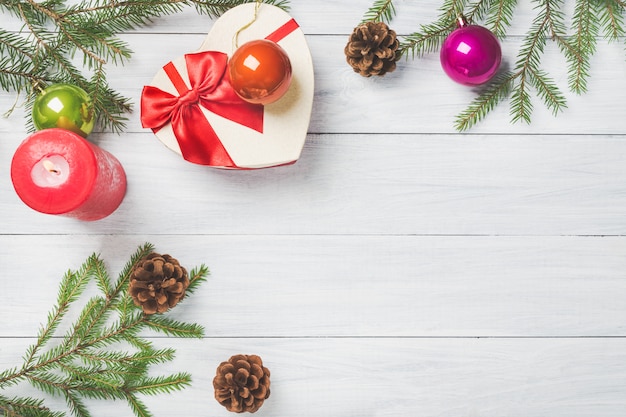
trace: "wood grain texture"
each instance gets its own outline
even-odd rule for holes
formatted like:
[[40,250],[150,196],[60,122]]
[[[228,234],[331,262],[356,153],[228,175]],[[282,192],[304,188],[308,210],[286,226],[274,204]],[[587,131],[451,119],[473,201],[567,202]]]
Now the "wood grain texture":
[[[0,145],[0,174],[4,179],[0,196],[0,209],[5,215],[1,229],[8,234],[71,233],[85,234],[134,233],[157,234],[185,233],[198,234],[430,234],[529,235],[621,235],[626,233],[624,210],[626,206],[626,165],[622,163],[626,155],[626,143],[621,136],[485,135],[310,135],[300,160],[295,165],[268,170],[238,172],[220,171],[187,163],[166,148],[152,134],[126,134],[122,137],[95,134],[95,141],[118,157],[125,168],[128,178],[127,196],[118,210],[110,217],[95,223],[83,223],[36,213],[21,203],[11,186],[9,172],[12,150],[20,140],[4,140]],[[172,210],[164,213],[163,204],[172,206]]]
[[[352,0],[348,2],[339,2],[331,0],[319,0],[315,2],[303,1],[291,1],[289,6],[290,14],[296,19],[307,34],[318,35],[324,35],[335,34],[348,35],[363,17],[364,13],[373,3],[369,0]],[[430,0],[425,1],[395,0],[394,5],[397,13],[390,26],[401,35],[406,35],[418,30],[420,25],[430,23],[439,17],[439,8],[442,2]],[[182,12],[155,20],[150,24],[142,27],[136,32],[149,34],[164,33],[178,35],[182,33],[192,33],[203,34],[207,33],[213,21],[205,15],[199,15],[191,8],[186,8]],[[518,2],[515,11],[515,16],[507,33],[513,36],[523,36],[527,31],[533,19],[537,14],[534,3],[528,1]],[[19,31],[22,27],[21,21],[11,16],[3,15],[2,20],[3,28],[14,31]],[[564,2],[563,9],[565,22],[573,15],[574,3]]]
[[[191,372],[193,380],[192,387],[168,396],[145,397],[144,401],[156,415],[217,416],[231,415],[213,399],[212,379],[218,364],[235,353],[253,353],[261,355],[271,372],[271,396],[254,416],[273,416],[294,415],[303,417],[334,416],[357,417],[365,416],[386,417],[412,415],[446,417],[466,416],[471,417],[495,416],[502,417],[543,417],[547,415],[621,417],[626,406],[626,387],[623,376],[626,371],[625,339],[459,339],[279,338],[210,338],[197,341],[185,341],[177,344],[178,355],[170,367]],[[87,403],[95,408],[97,417],[111,416],[128,417],[133,416],[122,402],[94,401]],[[20,339],[0,349],[3,367],[11,365],[7,358],[17,359],[32,340]],[[158,347],[168,347],[172,343],[165,339],[154,341]],[[63,405],[57,400],[49,403],[58,407]]]
[[[438,236],[261,236],[151,235],[81,236],[42,235],[38,236],[1,236],[0,245],[4,248],[0,262],[9,273],[4,289],[16,299],[29,302],[12,304],[12,313],[21,319],[2,324],[0,336],[33,337],[55,299],[58,282],[67,269],[77,269],[94,250],[107,262],[110,274],[115,278],[137,246],[145,241],[155,244],[158,251],[170,253],[189,268],[206,262],[213,274],[189,304],[171,313],[185,320],[195,320],[204,325],[208,336],[231,337],[447,337],[500,336],[505,337],[626,336],[626,280],[622,277],[626,266],[626,239],[622,237],[548,237]],[[30,248],[38,248],[32,255],[37,262],[24,262],[23,254]],[[39,285],[25,286],[18,273]]]
[[[333,133],[377,133],[387,135],[402,133],[437,134],[455,134],[454,123],[455,116],[465,109],[476,95],[472,89],[452,82],[443,74],[437,53],[419,59],[399,62],[397,71],[381,78],[365,78],[358,75],[346,64],[343,50],[347,37],[340,35],[309,35],[308,39],[315,69],[315,96],[309,132],[322,134]],[[509,106],[506,100],[491,113],[484,122],[476,125],[468,134],[562,134],[575,135],[622,134],[626,128],[626,120],[623,116],[620,90],[614,87],[614,82],[626,73],[626,62],[623,58],[623,47],[617,43],[599,43],[597,59],[593,59],[593,75],[589,82],[589,92],[579,97],[567,91],[567,68],[555,45],[545,47],[549,52],[543,60],[545,68],[564,93],[569,106],[556,118],[535,98],[532,124],[510,124]],[[158,69],[173,59],[197,50],[205,38],[206,34],[150,34],[133,33],[123,36],[135,53],[132,60],[126,66],[109,68],[112,86],[131,99],[137,110],[130,116],[127,132],[150,133],[141,127],[138,112],[142,87],[151,81]],[[0,132],[7,132],[10,136],[23,137],[23,113],[18,109],[8,120],[0,118]],[[513,66],[522,41],[521,37],[512,37],[502,42],[504,66]],[[0,98],[0,108],[9,108],[14,104],[15,97],[4,94]]]
[[[191,341],[154,337],[157,346],[177,348],[177,359],[159,372],[190,371],[195,381],[190,388],[170,396],[145,398],[156,416],[229,416],[212,397],[211,381],[218,363],[237,353],[259,353],[272,371],[272,395],[256,416],[410,417],[623,417],[626,406],[626,126],[622,101],[626,65],[622,43],[599,43],[586,96],[567,95],[569,108],[555,118],[536,100],[532,125],[510,125],[507,102],[469,133],[454,132],[453,119],[476,94],[446,79],[435,54],[399,63],[397,71],[383,78],[362,79],[345,64],[343,50],[347,37],[371,3],[367,0],[292,2],[291,12],[306,33],[315,64],[315,101],[307,141],[300,160],[293,166],[246,172],[221,171],[186,163],[140,126],[138,110],[130,115],[127,131],[121,135],[97,132],[90,138],[120,159],[128,176],[128,193],[118,211],[102,221],[87,223],[33,212],[18,199],[11,185],[9,170],[13,152],[25,137],[23,108],[0,120],[0,258],[3,301],[0,305],[0,369],[17,365],[55,299],[59,279],[66,270],[78,268],[90,253],[100,253],[114,277],[137,246],[148,240],[190,267],[206,262],[213,274],[194,297],[172,311],[174,317],[204,324],[207,338]],[[190,10],[158,20],[141,30],[121,35],[136,53],[124,67],[109,69],[110,84],[138,104],[142,88],[167,61],[199,47],[213,21]],[[398,1],[393,28],[404,35],[436,17],[440,1]],[[534,13],[534,2],[520,2],[509,37],[503,41],[505,65],[512,64]],[[543,62],[550,75],[566,91],[567,67],[554,45],[548,44]],[[132,415],[121,403],[94,401],[95,417]],[[15,19],[2,15],[2,28],[18,31]],[[9,109],[16,97],[1,93],[0,108]],[[35,391],[22,385],[14,391],[22,396]]]

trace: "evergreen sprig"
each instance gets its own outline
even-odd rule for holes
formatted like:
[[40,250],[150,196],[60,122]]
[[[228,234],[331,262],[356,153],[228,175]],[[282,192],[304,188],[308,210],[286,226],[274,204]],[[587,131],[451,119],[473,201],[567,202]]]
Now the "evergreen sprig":
[[[232,7],[245,3],[250,0],[83,0],[69,5],[63,0],[49,0],[42,2],[31,0],[0,0],[0,10],[14,16],[23,22],[23,29],[16,33],[0,28],[0,86],[3,90],[24,96],[26,110],[30,110],[37,94],[48,85],[56,83],[70,83],[82,88],[92,97],[98,125],[101,129],[119,132],[124,129],[127,119],[125,114],[133,109],[130,99],[116,92],[107,81],[107,65],[122,65],[129,60],[132,54],[128,44],[118,37],[119,33],[136,29],[151,23],[156,18],[177,13],[187,7],[193,7],[198,13],[207,15],[212,18],[219,16]],[[262,0],[284,9],[288,8],[288,0]],[[27,120],[28,131],[34,129],[29,114]]]
[[[454,126],[459,131],[465,131],[484,119],[495,107],[509,97],[511,121],[530,123],[533,109],[533,97],[537,96],[555,116],[568,106],[562,90],[542,66],[544,52],[548,39],[555,43],[566,60],[568,72],[568,89],[575,94],[586,93],[590,69],[590,61],[595,52],[600,33],[609,41],[623,41],[626,34],[626,0],[576,0],[570,27],[565,24],[565,2],[561,0],[532,0],[536,15],[524,37],[513,68],[503,71],[487,84],[477,89],[477,95],[467,108],[456,116]],[[439,15],[433,22],[421,25],[417,31],[401,37],[399,53],[406,58],[418,58],[438,51],[451,31],[455,29],[457,19],[462,15],[470,22],[482,24],[488,28],[500,39],[505,38],[518,4],[518,0],[444,0],[439,10]],[[396,14],[391,0],[386,1],[376,0],[364,16],[364,20],[390,20]]]
[[[0,395],[0,415],[8,417],[65,417],[68,413],[76,417],[90,417],[91,413],[84,401],[88,399],[111,400],[125,400],[137,417],[147,417],[152,415],[140,398],[146,395],[166,394],[183,389],[191,383],[191,376],[186,372],[154,377],[151,367],[171,361],[175,354],[174,348],[156,349],[148,339],[141,335],[142,331],[151,331],[182,338],[202,338],[204,329],[197,324],[178,321],[163,315],[146,315],[136,307],[127,291],[132,268],[138,261],[153,251],[153,246],[147,243],[137,248],[115,282],[111,279],[101,258],[93,253],[77,271],[68,271],[61,281],[56,302],[48,315],[46,323],[40,328],[36,342],[26,350],[22,365],[0,372],[0,392],[12,386],[27,382],[47,394],[64,398],[68,411],[52,411],[41,399]],[[89,285],[94,283],[99,293],[85,303],[76,319],[64,334],[57,334],[63,318]],[[188,297],[205,280],[209,272],[205,264],[191,270]]]
[[366,22],[370,21],[377,22],[382,21],[388,23],[392,20],[396,13],[395,8],[391,0],[375,0],[374,4],[368,10],[363,17],[362,22]]

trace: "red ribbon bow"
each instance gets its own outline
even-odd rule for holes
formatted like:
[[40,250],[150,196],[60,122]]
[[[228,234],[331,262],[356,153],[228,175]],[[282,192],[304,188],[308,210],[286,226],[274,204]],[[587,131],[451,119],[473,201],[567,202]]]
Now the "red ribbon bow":
[[198,164],[229,167],[236,166],[203,113],[199,106],[201,105],[211,112],[262,133],[263,129],[263,105],[247,103],[235,93],[231,85],[227,69],[227,55],[221,52],[209,51],[184,55],[191,88],[188,87],[172,63],[168,63],[164,69],[179,94],[177,97],[154,86],[144,86],[141,99],[141,120],[143,127],[150,128],[156,132],[171,121],[174,134],[179,144],[184,159]]

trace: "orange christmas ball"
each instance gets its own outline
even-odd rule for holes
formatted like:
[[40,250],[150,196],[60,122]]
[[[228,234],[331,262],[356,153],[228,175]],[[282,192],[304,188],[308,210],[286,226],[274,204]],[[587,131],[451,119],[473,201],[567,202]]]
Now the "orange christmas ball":
[[284,49],[274,42],[268,40],[260,39],[245,43],[236,50],[229,61],[229,73],[232,86],[235,92],[245,101],[256,104],[270,104],[281,98],[288,90],[291,82],[292,74],[291,64],[288,56]]

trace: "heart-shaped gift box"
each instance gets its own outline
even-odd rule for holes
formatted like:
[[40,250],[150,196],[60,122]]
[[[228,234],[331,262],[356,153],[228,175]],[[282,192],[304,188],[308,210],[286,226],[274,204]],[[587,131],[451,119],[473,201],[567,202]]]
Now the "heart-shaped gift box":
[[[141,103],[141,118],[143,126],[151,128],[161,142],[190,162],[221,168],[240,169],[253,169],[292,164],[299,158],[306,139],[311,114],[314,92],[314,75],[311,55],[303,32],[293,18],[280,8],[266,4],[248,3],[232,8],[217,19],[198,51],[174,59],[159,70],[149,85],[143,88]],[[276,102],[264,105],[246,103],[236,97],[229,80],[227,62],[237,46],[256,39],[266,39],[276,42],[288,55],[292,69],[291,83],[287,92]]]

